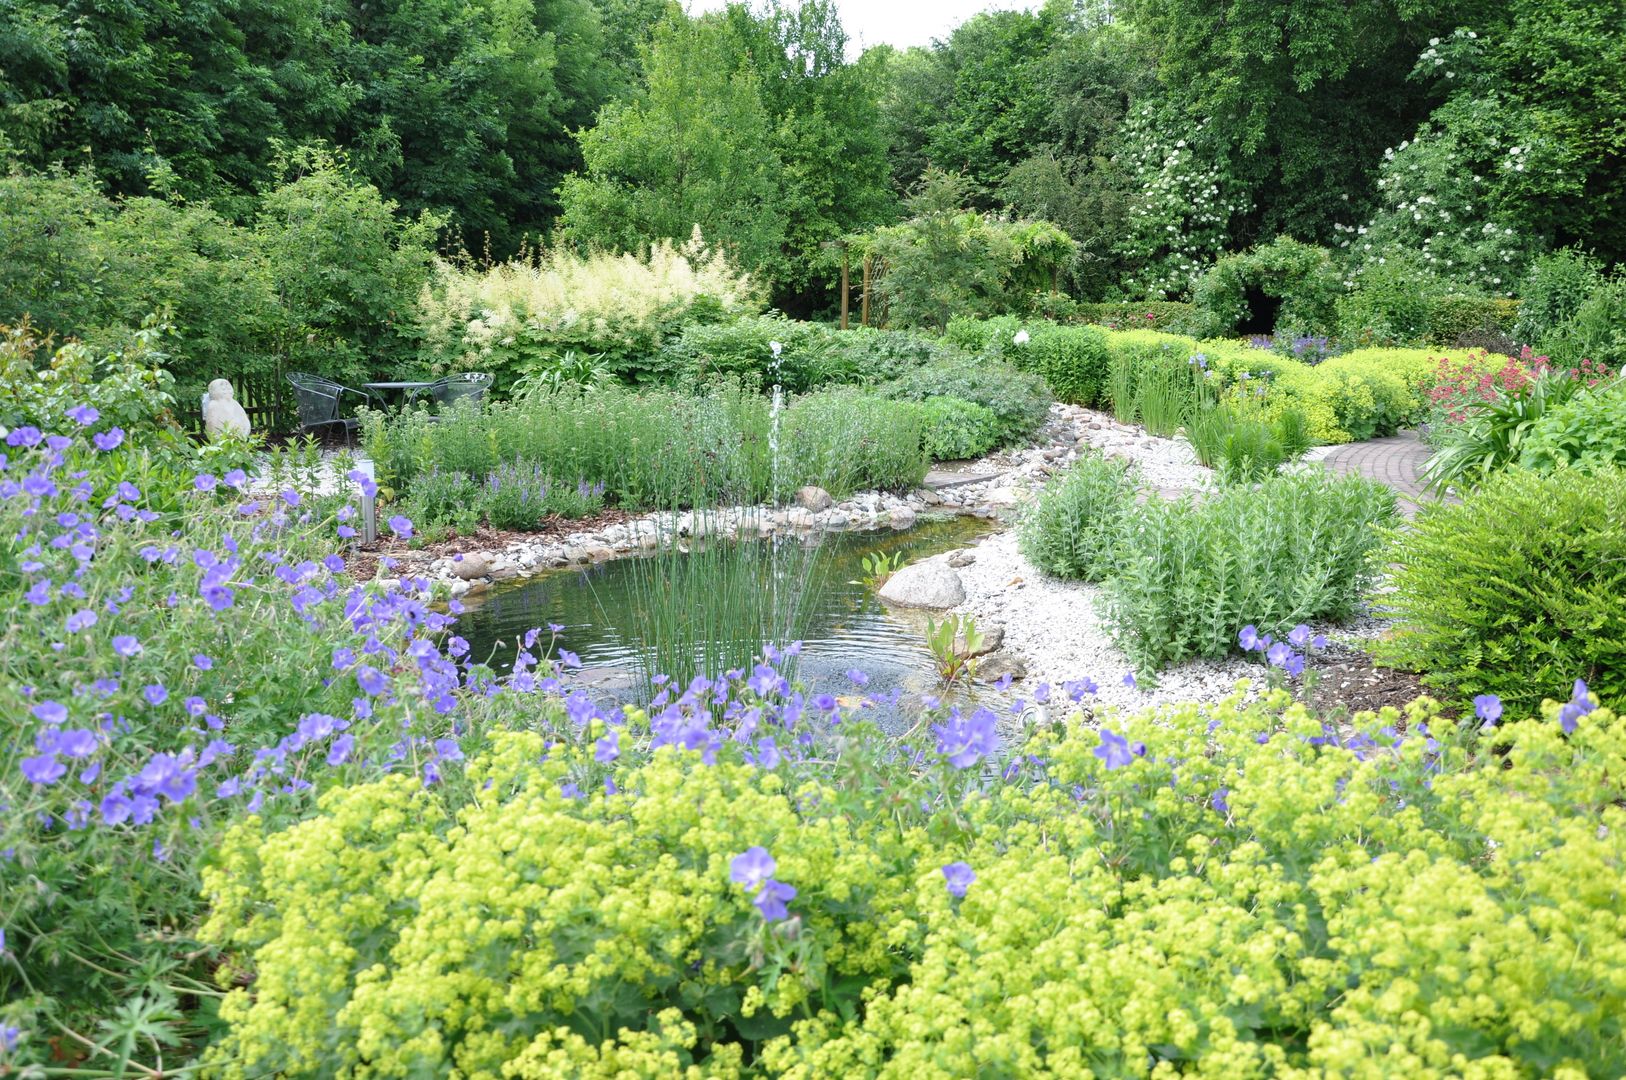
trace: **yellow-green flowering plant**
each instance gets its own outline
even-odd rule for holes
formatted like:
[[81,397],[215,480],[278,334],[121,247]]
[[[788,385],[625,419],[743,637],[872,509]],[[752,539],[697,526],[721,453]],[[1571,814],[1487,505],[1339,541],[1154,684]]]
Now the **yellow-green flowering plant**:
[[828,700],[806,701],[768,665],[661,693],[648,710],[606,714],[577,697],[541,710],[530,733],[502,733],[468,763],[469,784],[424,787],[405,774],[328,792],[314,818],[286,829],[249,817],[229,835],[203,881],[214,910],[204,935],[225,950],[225,1034],[204,1062],[212,1075],[461,1076],[1606,1076],[1626,1070],[1626,807],[1626,728],[1582,686],[1535,718],[1511,722],[1488,695],[1460,725],[1427,699],[1329,727],[1279,691],[1141,713],[1047,719],[1002,753],[992,712],[943,715],[920,743],[899,745]]

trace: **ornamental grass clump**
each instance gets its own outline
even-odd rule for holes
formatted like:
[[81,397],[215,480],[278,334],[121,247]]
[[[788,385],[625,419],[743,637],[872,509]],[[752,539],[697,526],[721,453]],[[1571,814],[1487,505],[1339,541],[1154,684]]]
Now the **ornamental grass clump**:
[[1544,684],[1582,676],[1609,701],[1626,694],[1626,470],[1602,466],[1590,474],[1569,468],[1539,473],[1515,468],[1496,475],[1460,503],[1426,505],[1410,529],[1389,536],[1390,589],[1381,600],[1397,622],[1393,631],[1376,645],[1378,655],[1391,664],[1423,672],[1425,681],[1460,702],[1482,693],[1497,693],[1515,709],[1529,709],[1539,702]]
[[1278,635],[1298,622],[1340,620],[1352,615],[1378,569],[1368,556],[1382,542],[1374,528],[1394,519],[1395,495],[1388,487],[1357,477],[1337,478],[1308,474],[1272,477],[1255,486],[1232,486],[1201,500],[1151,498],[1126,516],[1114,549],[1113,568],[1105,586],[1105,603],[1117,642],[1141,674],[1149,676],[1167,664],[1200,657],[1219,658],[1234,650],[1236,629],[1249,622]]
[[723,1076],[1213,1075],[1602,1076],[1626,1071],[1621,865],[1626,864],[1626,729],[1581,686],[1531,719],[1490,707],[1458,727],[1426,699],[1329,727],[1281,693],[1039,725],[1019,744],[1001,747],[991,711],[945,715],[916,743],[900,747],[831,701],[804,700],[769,665],[671,690],[648,709],[609,714],[577,699],[535,710],[532,730],[499,734],[467,763],[469,784],[424,787],[405,774],[330,791],[313,818],[288,828],[251,816],[232,830],[203,876],[211,911],[203,936],[222,952],[222,1035],[204,1060],[209,1075]]

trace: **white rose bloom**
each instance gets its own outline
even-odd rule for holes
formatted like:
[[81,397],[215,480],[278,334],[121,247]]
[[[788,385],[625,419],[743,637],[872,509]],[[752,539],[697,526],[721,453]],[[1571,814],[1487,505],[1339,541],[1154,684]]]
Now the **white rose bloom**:
[[1013,343],[1017,345],[1025,345],[1031,339],[1026,329],[1017,331],[1013,338]]

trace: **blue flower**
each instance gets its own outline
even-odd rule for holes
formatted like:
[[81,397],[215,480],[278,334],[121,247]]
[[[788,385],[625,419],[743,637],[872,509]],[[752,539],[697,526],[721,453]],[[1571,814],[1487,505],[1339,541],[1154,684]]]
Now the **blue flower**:
[[1572,689],[1572,699],[1561,708],[1559,717],[1561,728],[1566,735],[1573,734],[1580,718],[1592,712],[1594,708],[1587,683],[1577,678]]
[[60,703],[53,700],[46,700],[30,709],[32,714],[36,719],[48,724],[59,724],[65,722],[68,716],[68,709]]
[[143,688],[142,695],[150,705],[155,706],[163,704],[168,699],[168,691],[162,684],[151,684]]
[[1258,647],[1260,640],[1256,626],[1249,624],[1240,631],[1238,637],[1240,647],[1245,651],[1252,651]]
[[138,639],[131,635],[117,635],[112,640],[112,646],[115,653],[122,657],[129,658],[134,656],[142,651],[142,647]]
[[997,742],[996,734],[997,716],[989,708],[980,707],[969,717],[964,717],[955,709],[946,724],[935,725],[933,729],[938,738],[937,752],[945,756],[953,767],[964,769],[976,764],[983,757],[995,753]]
[[749,890],[756,889],[773,874],[777,866],[776,862],[766,849],[758,845],[750,847],[743,853],[733,858],[730,864],[730,881]]
[[66,409],[65,414],[68,418],[73,420],[81,426],[88,426],[95,423],[100,417],[99,410],[92,406],[84,404],[78,404]]
[[1293,653],[1285,642],[1277,642],[1268,649],[1266,656],[1267,660],[1272,666],[1279,667],[1284,666]]
[[1494,727],[1503,714],[1503,705],[1498,695],[1492,694],[1480,694],[1473,699],[1474,715],[1483,722],[1482,727],[1486,729]]
[[22,758],[20,764],[21,771],[26,779],[35,784],[46,786],[53,784],[67,772],[66,766],[57,760],[55,753],[35,756]]
[[1307,625],[1301,623],[1294,627],[1288,634],[1288,641],[1295,647],[1302,648],[1310,639],[1310,630]]
[[766,922],[776,922],[788,917],[786,902],[795,898],[798,891],[790,885],[773,880],[764,881],[753,902]]
[[620,755],[619,743],[620,733],[616,731],[612,731],[595,742],[594,756],[596,761],[602,764],[609,764],[615,761]]
[[409,519],[401,515],[393,515],[388,520],[388,524],[392,531],[404,539],[410,539],[413,535],[413,525]]
[[971,884],[976,880],[976,876],[970,865],[962,861],[957,861],[944,865],[941,869],[949,893],[954,897],[963,898]]
[[1102,760],[1107,770],[1112,770],[1132,763],[1133,757],[1127,741],[1124,737],[1108,729],[1103,728],[1099,730],[1100,744],[1091,752]]
[[1228,801],[1229,787],[1220,787],[1211,795],[1210,804],[1215,811],[1223,815],[1229,816],[1230,812]]
[[114,450],[124,442],[125,432],[120,427],[114,427],[105,432],[96,434],[92,439],[98,449],[104,452]]

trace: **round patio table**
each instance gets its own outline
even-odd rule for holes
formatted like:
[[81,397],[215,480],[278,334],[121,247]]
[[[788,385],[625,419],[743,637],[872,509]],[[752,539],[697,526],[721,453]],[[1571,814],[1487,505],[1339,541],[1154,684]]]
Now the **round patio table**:
[[434,382],[410,380],[406,381],[382,381],[361,383],[362,388],[371,392],[376,392],[381,398],[389,394],[399,394],[403,401],[410,400],[416,392],[432,386]]

